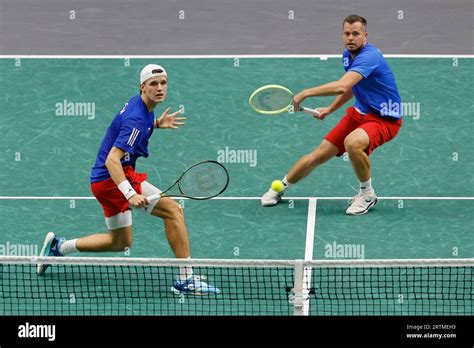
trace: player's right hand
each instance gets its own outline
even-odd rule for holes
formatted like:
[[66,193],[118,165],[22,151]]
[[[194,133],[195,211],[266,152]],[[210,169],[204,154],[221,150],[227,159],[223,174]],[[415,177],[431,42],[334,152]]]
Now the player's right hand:
[[331,112],[332,111],[328,108],[330,107],[323,107],[321,108],[317,108],[316,111],[320,114],[316,115],[313,115],[313,117],[318,118],[316,119],[322,120],[328,116]]
[[142,195],[138,194],[137,194],[133,196],[128,200],[130,204],[131,205],[135,208],[143,208],[149,204],[149,203],[146,197]]

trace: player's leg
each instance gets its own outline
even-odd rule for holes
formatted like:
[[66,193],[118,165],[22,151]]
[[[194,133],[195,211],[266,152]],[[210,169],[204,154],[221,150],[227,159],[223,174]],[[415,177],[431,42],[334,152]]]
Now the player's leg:
[[372,187],[370,169],[371,169],[369,156],[367,152],[370,144],[370,137],[364,129],[358,128],[349,134],[344,141],[344,145],[347,152],[355,173],[359,180],[360,184],[360,192],[352,199],[350,207],[346,211],[347,214],[352,215],[359,215],[367,213],[377,202],[377,198],[374,190]]
[[[164,222],[166,234],[171,248],[177,258],[190,258],[189,238],[184,218],[183,208],[177,203],[168,197],[162,197],[155,206],[151,214],[162,218]],[[176,279],[171,290],[177,294],[183,293],[200,294],[220,293],[219,289],[201,280],[201,278],[194,275],[192,267],[186,267],[184,266],[179,268],[179,275]]]
[[[66,240],[63,238],[56,236],[53,232],[49,232],[46,237],[41,251],[39,256],[65,256],[77,252],[92,252],[123,251],[130,247],[132,243],[132,215],[128,201],[123,195],[111,178],[102,181],[91,183],[91,190],[103,209],[106,223],[109,232],[95,234],[77,239]],[[38,264],[37,270],[38,274],[43,274],[49,265]],[[140,193],[140,183],[136,181],[134,189]],[[141,174],[135,177],[145,176]]]
[[[111,217],[106,217],[106,222],[109,229],[109,233],[99,233],[76,239],[65,240],[65,238],[57,236],[53,232],[49,232],[46,236],[39,256],[66,256],[78,252],[93,252],[122,251],[131,247],[132,241],[132,226],[131,211],[129,210]],[[37,264],[37,274],[42,275],[50,265],[47,264]]]
[[351,161],[355,172],[360,182],[360,192],[351,200],[351,206],[347,209],[346,213],[352,215],[358,215],[367,213],[369,209],[377,203],[377,198],[374,189],[372,188],[371,169],[369,156],[376,148],[393,139],[398,133],[402,124],[402,119],[396,120],[383,118],[372,114],[366,114],[363,119],[360,125],[345,138],[344,142],[344,146],[349,155]]
[[[154,200],[145,208],[139,210],[146,212],[154,216],[159,217],[164,221],[165,232],[172,251],[177,258],[190,258],[190,249],[188,233],[185,221],[183,209],[177,202],[168,197],[162,197]],[[201,277],[194,275],[192,267],[183,266],[179,268],[179,273],[171,290],[177,294],[184,293],[201,294],[220,293],[219,289],[201,280]],[[146,181],[141,184],[142,194],[146,197],[162,192],[157,188]]]
[[[66,241],[60,248],[61,253],[65,255],[75,251],[86,252],[92,252],[121,251],[131,247],[132,241],[132,214],[128,200],[123,195],[111,178],[91,184],[91,190],[94,195],[102,206],[108,231],[108,233],[102,233],[90,235],[76,240]],[[140,192],[139,187],[135,187],[138,191]]]
[[[128,202],[120,191],[111,179],[91,184],[92,191],[102,207],[109,232],[96,234],[78,239],[65,240],[65,238],[58,237],[53,232],[49,232],[46,237],[41,251],[39,256],[63,256],[82,251],[98,252],[111,251],[121,251],[130,246],[132,239],[132,217]],[[37,272],[41,275],[50,266],[38,263]]]
[[338,148],[334,145],[325,139],[324,139],[319,146],[310,153],[300,158],[294,165],[282,180],[284,187],[283,191],[277,192],[271,188],[262,196],[261,201],[262,206],[272,206],[278,203],[283,195],[285,190],[292,184],[295,184],[308,175],[318,166],[322,164],[338,154]]
[[[82,238],[77,239],[75,246],[79,252],[103,252],[112,251],[116,252],[123,251],[131,247],[132,243],[132,226],[125,226],[127,227],[118,228],[110,230],[108,234],[107,233],[97,234],[90,235]],[[67,254],[67,250],[66,252],[63,254]]]
[[291,169],[287,175],[286,179],[289,184],[295,184],[308,175],[318,166],[322,164],[337,155],[338,151],[337,147],[328,141],[324,139],[318,147],[310,153],[300,158]]
[[355,172],[360,181],[364,182],[370,179],[370,160],[368,155],[366,151],[370,143],[369,137],[365,130],[358,128],[352,132],[345,138],[344,143],[345,148],[348,154]]
[[116,252],[123,251],[132,246],[132,214],[130,209],[109,217],[105,218],[108,229],[108,233],[99,233],[86,236],[78,239],[74,239],[61,242],[59,249],[60,254],[64,256],[76,252]]
[[[287,176],[284,177],[282,181],[286,190],[289,185],[297,182],[308,175],[318,166],[335,156],[340,156],[345,152],[344,145],[344,138],[360,125],[361,119],[357,117],[354,107],[351,107],[346,110],[346,115],[344,115],[338,123],[325,137],[321,144],[311,153],[299,159],[290,171]],[[261,202],[263,206],[271,206],[277,204],[280,200],[283,192],[278,193],[270,189],[262,197]]]
[[151,213],[153,215],[163,219],[167,238],[175,257],[180,258],[188,258],[190,255],[189,239],[184,217],[183,209],[177,202],[167,197],[162,197],[154,207]]
[[[190,257],[189,239],[184,217],[184,214],[181,206],[173,200],[167,197],[163,197],[161,198],[156,198],[150,202],[145,208],[138,209],[138,210],[163,219],[166,235],[171,248],[176,258],[186,258]],[[148,197],[161,194],[162,191],[153,185],[146,181],[141,183],[141,191],[143,196]]]

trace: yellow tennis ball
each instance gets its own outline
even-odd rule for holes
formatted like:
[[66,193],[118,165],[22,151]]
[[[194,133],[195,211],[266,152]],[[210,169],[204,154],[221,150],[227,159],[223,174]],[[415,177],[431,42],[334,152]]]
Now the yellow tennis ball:
[[275,192],[279,192],[283,191],[284,187],[284,184],[279,180],[274,180],[271,185],[271,187]]

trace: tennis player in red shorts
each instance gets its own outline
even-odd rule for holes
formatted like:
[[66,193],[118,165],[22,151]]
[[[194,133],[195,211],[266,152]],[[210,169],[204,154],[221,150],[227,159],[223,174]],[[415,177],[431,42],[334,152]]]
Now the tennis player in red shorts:
[[343,22],[343,41],[346,48],[343,54],[342,62],[346,73],[338,80],[319,86],[307,89],[294,96],[294,109],[298,109],[300,103],[309,97],[337,95],[336,99],[327,107],[318,109],[319,115],[315,117],[321,120],[341,107],[353,97],[355,97],[355,104],[347,109],[345,114],[337,125],[329,132],[321,143],[315,150],[299,159],[283,179],[284,189],[280,192],[276,192],[271,188],[261,197],[262,206],[271,206],[277,204],[288,187],[298,182],[309,174],[318,166],[335,156],[340,156],[347,152],[351,161],[354,171],[360,182],[360,191],[351,201],[346,213],[350,215],[359,215],[367,213],[377,202],[377,197],[372,186],[370,170],[370,154],[378,147],[394,138],[402,126],[401,101],[393,74],[379,49],[367,42],[367,23],[365,19],[357,15],[350,15]]
[[[46,236],[39,256],[64,256],[77,252],[93,252],[122,251],[130,247],[132,242],[132,208],[163,219],[166,235],[170,246],[176,258],[190,258],[189,238],[181,206],[169,197],[165,197],[150,199],[146,198],[162,193],[159,189],[147,181],[147,174],[135,172],[136,160],[141,157],[148,157],[148,143],[155,129],[169,128],[174,129],[184,125],[185,117],[179,117],[179,111],[169,114],[171,108],[167,108],[160,117],[155,119],[153,109],[166,99],[168,74],[162,66],[151,63],[142,69],[140,75],[140,94],[131,98],[117,114],[108,128],[100,146],[90,177],[92,191],[102,208],[109,233],[97,233],[75,239],[66,240],[50,232]],[[192,267],[182,266],[179,270],[179,274],[170,288],[177,294],[185,293],[198,294],[220,293],[219,289],[194,276]],[[40,263],[37,268],[37,274],[42,275],[50,265]]]

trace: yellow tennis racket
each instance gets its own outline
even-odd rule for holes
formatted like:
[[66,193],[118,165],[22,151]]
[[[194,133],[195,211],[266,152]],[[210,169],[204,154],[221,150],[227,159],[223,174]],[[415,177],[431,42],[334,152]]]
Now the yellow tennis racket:
[[[293,108],[293,93],[287,88],[281,85],[269,84],[270,85],[265,85],[255,90],[251,95],[249,99],[249,104],[253,110],[259,113],[267,115],[274,115],[286,112],[290,112]],[[317,110],[300,106],[299,110],[295,111],[302,111],[316,117],[320,114]]]

